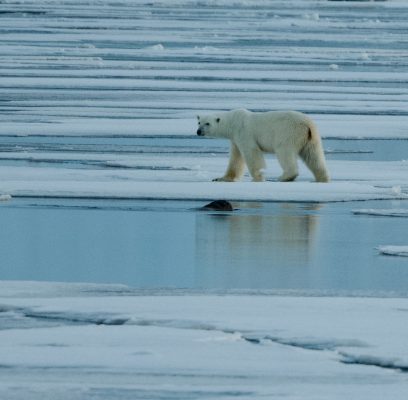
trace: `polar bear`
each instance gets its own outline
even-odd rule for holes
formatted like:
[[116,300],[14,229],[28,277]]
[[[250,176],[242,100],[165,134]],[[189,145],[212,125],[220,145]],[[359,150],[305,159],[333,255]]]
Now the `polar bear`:
[[298,175],[297,155],[301,158],[314,175],[317,182],[329,182],[330,178],[327,169],[320,136],[314,123],[309,117],[302,113],[294,111],[251,112],[245,109],[240,109],[204,116],[198,116],[198,126],[197,135],[229,139],[231,143],[229,164],[223,177],[214,179],[214,181],[234,182],[240,179],[243,174],[246,163],[254,182],[264,181],[263,171],[266,166],[263,153],[275,153],[283,172],[278,180],[286,182],[295,180]]

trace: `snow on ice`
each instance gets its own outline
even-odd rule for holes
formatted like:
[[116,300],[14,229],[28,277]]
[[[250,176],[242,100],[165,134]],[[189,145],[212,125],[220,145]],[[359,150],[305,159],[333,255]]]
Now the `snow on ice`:
[[[15,197],[68,197],[150,199],[172,199],[207,200],[221,197],[233,200],[292,201],[316,202],[387,199],[407,199],[407,194],[395,192],[393,185],[401,184],[408,186],[407,164],[395,162],[330,162],[329,167],[333,172],[333,182],[329,184],[314,183],[311,175],[302,165],[300,181],[289,184],[277,182],[269,182],[258,184],[249,182],[249,177],[238,183],[228,183],[210,182],[213,178],[221,174],[226,167],[227,156],[190,158],[165,155],[158,157],[147,155],[138,155],[137,159],[127,156],[122,157],[98,155],[93,157],[86,156],[86,161],[102,164],[106,163],[117,168],[83,169],[19,167],[19,166],[0,169],[0,192]],[[22,157],[31,161],[72,160],[73,155],[22,154],[12,155],[8,155],[17,158]],[[276,160],[270,159],[268,163],[267,178],[276,180],[279,168]],[[76,159],[84,161],[83,155],[75,155]],[[377,169],[380,164],[385,167]]]
[[172,295],[161,292],[139,292],[120,285],[53,284],[47,283],[0,281],[0,289],[7,297],[0,297],[0,353],[2,382],[0,386],[0,397],[18,399],[29,398],[33,400],[54,396],[60,399],[145,398],[228,399],[237,397],[248,399],[267,398],[342,399],[356,396],[360,399],[380,399],[387,395],[394,399],[405,399],[408,387],[404,372],[408,369],[408,353],[404,345],[407,334],[406,316],[408,300],[399,298],[312,297],[270,295],[219,295],[183,293]]

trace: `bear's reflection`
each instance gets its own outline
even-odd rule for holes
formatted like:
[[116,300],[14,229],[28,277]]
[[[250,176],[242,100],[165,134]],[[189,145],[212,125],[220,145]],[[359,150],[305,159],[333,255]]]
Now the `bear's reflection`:
[[[280,204],[266,210],[262,209],[263,205],[254,203],[239,203],[239,212],[222,214],[198,214],[196,222],[196,278],[198,283],[204,287],[255,288],[294,288],[300,281],[304,284],[311,272],[309,268],[310,260],[313,254],[314,239],[318,226],[318,216],[314,211],[321,205],[310,205]],[[255,208],[252,212],[249,207]]]

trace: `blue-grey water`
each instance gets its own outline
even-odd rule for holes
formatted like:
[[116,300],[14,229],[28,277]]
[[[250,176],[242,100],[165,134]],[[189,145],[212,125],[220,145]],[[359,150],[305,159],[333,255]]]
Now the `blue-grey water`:
[[407,202],[395,201],[358,202],[325,204],[269,203],[234,203],[235,211],[226,213],[200,211],[201,202],[26,199],[14,199],[0,205],[0,218],[2,225],[0,232],[0,279],[121,283],[140,288],[158,288],[231,289],[235,288],[364,291],[383,291],[406,292],[408,279],[408,259],[379,255],[377,245],[405,244],[407,218],[378,217],[352,214],[351,210],[361,208],[408,208]]

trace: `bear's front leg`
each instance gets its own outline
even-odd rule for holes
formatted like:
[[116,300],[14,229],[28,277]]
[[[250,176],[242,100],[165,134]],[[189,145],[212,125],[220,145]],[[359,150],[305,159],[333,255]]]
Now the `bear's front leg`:
[[243,174],[245,166],[245,162],[243,157],[240,151],[236,145],[232,141],[231,143],[230,154],[230,158],[228,166],[226,171],[223,177],[213,179],[213,181],[222,182],[233,182],[239,180]]
[[261,182],[265,181],[263,173],[266,167],[266,165],[262,150],[258,147],[251,148],[247,148],[243,149],[243,154],[250,173],[252,177],[252,182]]

